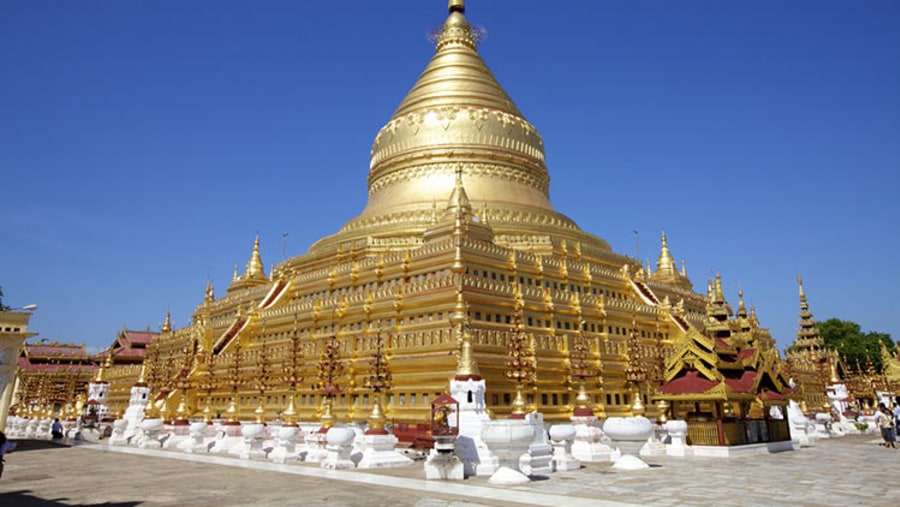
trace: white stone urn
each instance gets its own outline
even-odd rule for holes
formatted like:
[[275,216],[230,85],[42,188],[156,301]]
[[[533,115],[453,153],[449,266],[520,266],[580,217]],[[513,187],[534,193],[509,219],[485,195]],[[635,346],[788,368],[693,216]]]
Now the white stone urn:
[[519,457],[528,452],[530,444],[534,441],[535,432],[535,426],[523,419],[506,419],[504,420],[493,420],[485,423],[482,430],[482,439],[494,455],[499,459],[500,467],[490,478],[489,482],[495,484],[519,484],[531,481],[519,468]]
[[688,428],[687,422],[683,420],[670,420],[663,425],[670,438],[670,442],[666,447],[666,454],[672,456],[686,456],[688,452],[686,444],[686,439]]
[[334,469],[345,469],[354,468],[355,465],[351,459],[352,444],[357,434],[352,429],[341,427],[331,427],[326,434],[326,453],[325,457],[320,464],[321,468]]
[[649,468],[648,464],[639,457],[640,450],[653,432],[653,423],[644,416],[635,417],[610,417],[604,422],[603,431],[615,444],[622,455],[614,463],[613,468],[621,470],[637,470]]
[[573,442],[577,432],[575,426],[571,424],[558,424],[550,426],[549,434],[553,447],[553,467],[554,471],[566,471],[579,469],[581,465],[580,461],[573,456],[571,451]]
[[555,424],[550,427],[549,434],[551,440],[556,442],[570,440],[574,440],[576,432],[574,425],[568,424]]
[[183,450],[188,453],[192,453],[203,452],[208,450],[204,442],[207,430],[209,426],[206,422],[192,422],[188,428],[189,438],[185,443]]
[[265,437],[265,425],[260,423],[252,423],[248,424],[242,424],[241,431],[245,445],[241,448],[240,459],[256,459],[265,457],[265,453],[262,449]]
[[125,432],[127,428],[128,421],[124,419],[116,419],[112,425],[112,433],[108,441],[108,445],[123,445],[127,443],[127,439],[125,436]]
[[148,418],[150,419],[145,419],[139,424],[139,428],[142,432],[142,438],[139,447],[144,448],[161,448],[161,443],[159,440],[159,433],[162,429],[164,425],[163,419],[159,418]]
[[292,463],[298,461],[298,456],[296,450],[296,444],[299,432],[299,427],[295,426],[281,426],[278,431],[275,440],[276,443],[269,456],[272,461],[276,463]]

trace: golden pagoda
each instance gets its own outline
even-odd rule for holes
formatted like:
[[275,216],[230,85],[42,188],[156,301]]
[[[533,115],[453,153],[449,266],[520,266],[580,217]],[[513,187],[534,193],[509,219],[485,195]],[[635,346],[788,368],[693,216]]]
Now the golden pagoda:
[[[382,395],[387,422],[411,425],[427,422],[432,402],[448,389],[448,379],[458,374],[458,355],[463,354],[467,370],[486,380],[488,409],[497,417],[508,416],[518,404],[544,413],[548,421],[569,419],[577,407],[607,416],[631,414],[633,391],[648,401],[656,388],[653,377],[636,386],[626,380],[626,368],[645,361],[648,372],[672,352],[676,338],[706,327],[707,297],[694,292],[684,267],[677,269],[664,233],[655,273],[635,259],[613,252],[605,241],[580,229],[574,221],[555,210],[549,199],[549,176],[541,137],[495,79],[480,55],[461,0],[451,0],[433,58],[373,142],[368,180],[368,200],[361,213],[336,232],[313,243],[307,253],[278,263],[266,275],[257,236],[243,274],[237,268],[225,294],[217,300],[209,283],[188,327],[166,328],[147,349],[147,377],[157,409],[179,405],[179,410],[198,418],[203,411],[234,420],[272,420],[287,409],[291,419],[316,420],[324,414],[341,422],[364,422],[373,411],[374,396],[365,385],[370,365],[381,347],[392,382]],[[527,384],[508,382],[506,372],[510,339],[520,339],[523,332],[536,364]],[[319,359],[327,345],[340,352],[341,372],[326,395],[316,383]],[[646,351],[639,357],[628,357],[628,349]],[[262,359],[273,367],[260,369]]]
[[794,383],[795,398],[804,413],[824,412],[831,413],[831,407],[827,397],[828,386],[840,383],[843,367],[837,351],[827,349],[817,329],[808,304],[802,277],[798,275],[799,297],[800,301],[799,326],[794,343],[785,351],[787,372]]

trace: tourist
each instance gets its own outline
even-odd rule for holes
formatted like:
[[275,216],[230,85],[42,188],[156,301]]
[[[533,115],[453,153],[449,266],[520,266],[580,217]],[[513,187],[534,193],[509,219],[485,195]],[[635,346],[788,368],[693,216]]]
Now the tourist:
[[884,442],[883,446],[894,448],[896,448],[893,416],[884,403],[879,403],[878,408],[879,409],[875,414],[875,424],[880,428]]
[[53,439],[62,439],[64,435],[63,434],[63,427],[58,418],[56,418],[52,426],[51,430],[51,434]]

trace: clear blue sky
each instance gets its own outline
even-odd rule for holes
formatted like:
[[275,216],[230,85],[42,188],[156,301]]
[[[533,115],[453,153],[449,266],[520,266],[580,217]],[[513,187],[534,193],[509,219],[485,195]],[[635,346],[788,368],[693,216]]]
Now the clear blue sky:
[[[237,262],[243,270],[258,230],[266,269],[281,258],[283,232],[288,232],[287,255],[295,256],[363,210],[371,143],[435,51],[426,35],[446,17],[446,0],[364,1],[155,1],[151,2],[6,0],[0,4],[0,280],[8,305],[40,304],[30,326],[43,337],[106,347],[121,327],[158,329],[168,306],[178,326],[188,323],[209,275],[222,296]],[[706,279],[721,271],[728,299],[736,305],[738,285],[783,348],[794,339],[798,309],[796,275],[802,272],[815,319],[844,318],[900,339],[895,290],[900,283],[897,259],[900,252],[900,2],[892,0],[840,1],[533,1],[468,0],[468,19],[488,30],[479,52],[523,113],[544,135],[554,207],[625,254],[635,255],[634,229],[639,231],[641,258],[657,259],[660,230],[666,230],[674,257],[685,260],[696,290],[704,291]]]

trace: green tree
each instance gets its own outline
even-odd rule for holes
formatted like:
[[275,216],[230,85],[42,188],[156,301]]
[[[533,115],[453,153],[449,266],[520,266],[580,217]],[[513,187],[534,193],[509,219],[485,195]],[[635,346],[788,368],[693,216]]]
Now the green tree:
[[3,293],[2,286],[0,286],[0,311],[5,311],[10,309],[11,308],[3,304],[2,300],[3,296]]
[[883,372],[882,352],[881,345],[884,344],[892,354],[896,354],[896,345],[889,334],[878,332],[863,332],[859,324],[851,321],[846,321],[835,318],[831,318],[815,325],[827,348],[838,351],[845,365],[855,372],[858,368],[864,370],[870,361],[877,372]]

